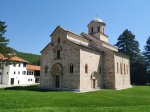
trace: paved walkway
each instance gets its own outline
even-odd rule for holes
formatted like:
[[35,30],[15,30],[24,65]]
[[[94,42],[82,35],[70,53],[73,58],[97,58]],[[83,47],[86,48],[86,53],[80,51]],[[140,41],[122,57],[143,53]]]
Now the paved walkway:
[[12,87],[21,86],[25,86],[36,85],[40,83],[37,83],[33,84],[28,84],[16,85],[8,85],[0,84],[0,88],[2,88]]

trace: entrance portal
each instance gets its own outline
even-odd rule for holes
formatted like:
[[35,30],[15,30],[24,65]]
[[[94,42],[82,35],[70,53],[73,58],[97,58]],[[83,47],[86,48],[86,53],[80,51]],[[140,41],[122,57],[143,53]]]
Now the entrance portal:
[[94,90],[95,89],[98,87],[97,82],[98,73],[95,71],[93,71],[91,75],[91,86]]
[[60,75],[56,75],[55,80],[55,87],[60,88]]
[[56,88],[61,88],[61,84],[62,74],[62,68],[61,64],[58,63],[56,64],[52,67],[53,83],[53,87]]

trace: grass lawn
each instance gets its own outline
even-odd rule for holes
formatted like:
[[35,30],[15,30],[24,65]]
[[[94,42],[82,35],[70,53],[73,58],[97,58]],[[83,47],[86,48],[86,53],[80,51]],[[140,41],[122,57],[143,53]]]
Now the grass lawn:
[[42,90],[34,88],[36,86],[28,86],[26,87],[14,87],[2,89],[1,87],[0,92],[0,112],[117,112],[150,112],[150,86],[134,86],[133,88],[122,90],[117,90],[119,91],[113,90],[108,90],[108,89],[90,92],[84,93],[78,93],[63,91],[54,91]]

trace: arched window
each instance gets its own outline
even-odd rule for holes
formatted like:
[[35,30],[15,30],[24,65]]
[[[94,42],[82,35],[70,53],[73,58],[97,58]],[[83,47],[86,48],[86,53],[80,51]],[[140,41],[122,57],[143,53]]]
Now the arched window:
[[60,38],[58,38],[57,42],[59,45],[60,42]]
[[61,58],[60,57],[60,50],[57,50],[57,59]]
[[70,65],[70,73],[73,73],[73,65]]
[[98,26],[98,32],[100,32],[100,26]]
[[125,64],[124,65],[124,75],[126,75],[126,71]]
[[122,64],[120,62],[120,72],[122,75]]
[[48,72],[48,68],[49,67],[45,66],[45,74],[49,73]]
[[119,73],[119,67],[117,62],[117,73]]
[[88,73],[88,65],[86,63],[85,68],[85,73]]
[[56,45],[54,49],[53,50],[55,59],[60,59],[61,57],[61,53],[62,47],[60,45]]
[[93,26],[91,29],[91,33],[93,33]]

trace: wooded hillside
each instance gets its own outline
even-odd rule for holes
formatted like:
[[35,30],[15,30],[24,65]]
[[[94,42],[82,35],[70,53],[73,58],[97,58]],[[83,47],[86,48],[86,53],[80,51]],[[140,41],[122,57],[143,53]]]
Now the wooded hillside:
[[17,56],[25,60],[29,61],[30,64],[36,65],[40,65],[40,55],[35,54],[27,53],[20,52],[13,49],[13,51],[16,55]]

